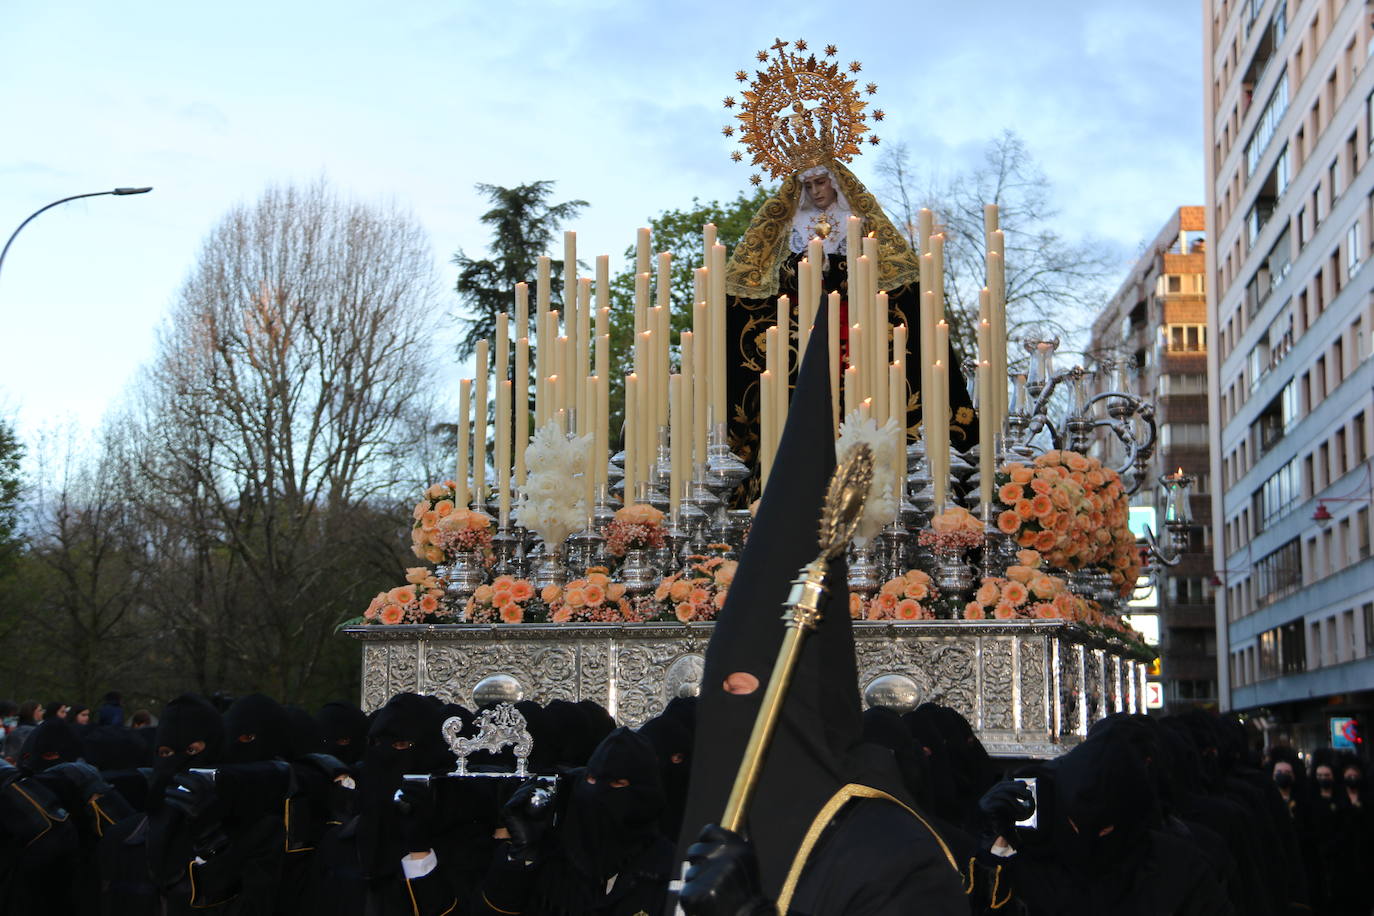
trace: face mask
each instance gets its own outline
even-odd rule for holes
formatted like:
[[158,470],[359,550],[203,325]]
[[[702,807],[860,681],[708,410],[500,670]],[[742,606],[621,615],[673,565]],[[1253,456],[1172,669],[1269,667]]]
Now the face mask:
[[1273,774],[1273,781],[1279,788],[1286,789],[1291,787],[1294,781],[1294,777],[1292,773],[1279,771]]
[[1346,787],[1351,788],[1360,788],[1362,784],[1362,777],[1358,776],[1354,776],[1346,775],[1343,780]]
[[1320,789],[1325,790],[1331,789],[1334,784],[1333,778],[1329,777],[1318,777],[1316,781]]

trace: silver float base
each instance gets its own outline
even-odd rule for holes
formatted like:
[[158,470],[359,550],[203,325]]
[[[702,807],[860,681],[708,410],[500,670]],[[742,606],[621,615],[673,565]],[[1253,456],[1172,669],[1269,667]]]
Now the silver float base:
[[[1001,757],[1046,758],[1059,755],[1085,737],[1089,725],[1114,712],[1144,712],[1146,653],[1114,638],[1104,638],[1075,625],[1054,621],[854,621],[860,688],[867,704],[891,705],[903,711],[925,701],[954,707],[969,720],[990,754]],[[606,707],[619,723],[636,727],[662,710],[671,698],[696,692],[713,624],[646,623],[642,624],[468,624],[347,627],[343,634],[362,642],[362,707],[369,712],[400,691],[414,691],[469,706],[477,683],[498,674],[505,690],[536,701],[592,699]]]

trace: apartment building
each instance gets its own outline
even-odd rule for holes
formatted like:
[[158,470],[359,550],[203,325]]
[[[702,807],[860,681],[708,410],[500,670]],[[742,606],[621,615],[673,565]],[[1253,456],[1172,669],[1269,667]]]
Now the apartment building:
[[[1159,440],[1145,484],[1132,500],[1134,505],[1154,510],[1152,528],[1168,543],[1159,520],[1163,518],[1165,494],[1156,481],[1180,468],[1198,480],[1190,492],[1194,518],[1203,521],[1177,566],[1160,569],[1153,591],[1139,594],[1133,609],[1138,626],[1145,620],[1157,626],[1160,661],[1159,675],[1165,712],[1217,704],[1216,643],[1211,554],[1207,527],[1210,471],[1207,423],[1207,334],[1205,288],[1205,211],[1200,205],[1177,208],[1092,325],[1088,352],[1107,387],[1144,397],[1156,405]],[[1102,438],[1093,445],[1103,459],[1117,467],[1126,456],[1114,438]],[[1132,367],[1123,372],[1105,368],[1124,364]],[[1143,627],[1151,635],[1156,626]]]
[[1342,743],[1331,735],[1333,724],[1374,712],[1374,560],[1370,557],[1374,384],[1369,335],[1374,319],[1374,268],[1369,267],[1374,226],[1374,170],[1368,167],[1374,136],[1374,69],[1370,55],[1374,6],[1362,0],[1204,0],[1208,366],[1212,493],[1212,544],[1217,587],[1218,683],[1221,707],[1248,712],[1271,740],[1287,740],[1305,749]]

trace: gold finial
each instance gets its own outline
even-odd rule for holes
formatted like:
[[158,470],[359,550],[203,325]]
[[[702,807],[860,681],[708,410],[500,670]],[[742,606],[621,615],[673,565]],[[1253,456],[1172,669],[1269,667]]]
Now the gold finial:
[[[838,49],[833,45],[825,45],[825,59],[805,53],[808,46],[804,38],[789,44],[778,38],[768,51],[757,52],[758,62],[767,64],[741,91],[738,98],[726,97],[725,107],[735,112],[741,142],[751,155],[751,162],[776,179],[831,160],[847,162],[859,154],[863,143],[878,144],[875,136],[865,137],[869,130],[864,113],[868,103],[863,96],[876,94],[876,82],[861,87],[853,75],[863,70],[860,61],[851,61],[846,67],[832,60]],[[735,78],[743,83],[748,75],[742,70],[735,72]],[[725,136],[733,136],[734,130],[724,130]],[[882,120],[882,115],[875,111],[874,120]]]
[[851,448],[833,473],[828,488],[820,521],[819,536],[820,555],[829,562],[845,549],[857,528],[873,477],[873,455],[868,445],[861,443]]

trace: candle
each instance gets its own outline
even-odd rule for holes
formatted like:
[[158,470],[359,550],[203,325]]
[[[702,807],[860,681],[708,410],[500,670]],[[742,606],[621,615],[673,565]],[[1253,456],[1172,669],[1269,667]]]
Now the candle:
[[499,382],[509,377],[509,317],[506,313],[502,313],[497,316],[496,327],[496,348],[494,356],[495,378]]
[[[934,295],[932,291],[924,290],[922,296],[919,313],[920,353],[920,376],[921,389],[919,402],[922,410],[922,423],[925,439],[929,444],[931,427],[928,421],[931,413],[927,408],[932,403],[934,380],[934,364],[936,359],[935,338]],[[928,268],[930,256],[926,254],[923,258],[923,268]],[[923,270],[923,282],[927,273]]]
[[934,294],[935,310],[934,314],[937,322],[944,320],[944,237],[941,233],[931,237],[932,284],[931,289]]
[[514,464],[515,482],[518,487],[523,487],[526,480],[525,449],[527,445],[529,432],[529,399],[528,394],[529,358],[529,346],[527,336],[517,339],[515,362],[516,383],[513,389],[514,403]]
[[703,259],[704,263],[709,263],[711,250],[717,242],[717,228],[714,223],[707,222],[703,228]]
[[522,281],[515,284],[515,335],[516,339],[529,337],[529,315],[528,284]]
[[859,413],[859,422],[866,425],[872,418],[872,398],[866,398],[860,402],[858,409]]
[[[889,300],[886,292],[878,292],[876,296],[875,351],[874,358],[880,374],[883,368],[890,362],[888,350],[889,331]],[[875,407],[875,416],[883,423],[897,409],[897,405],[889,405],[889,393],[884,379],[880,378],[875,390],[880,394]]]
[[591,511],[595,503],[595,489],[599,481],[599,465],[605,463],[605,453],[598,450],[600,439],[598,431],[601,425],[598,414],[596,391],[597,378],[593,376],[585,380],[584,390],[587,394],[585,409],[586,413],[585,427],[591,434],[585,434],[587,453],[583,482],[584,509],[587,516],[587,529],[592,528]]
[[859,217],[850,215],[846,224],[846,247],[848,257],[852,260],[862,255],[861,240],[861,233],[862,221]]
[[551,285],[551,259],[542,255],[537,261],[535,334],[536,424],[542,426],[547,417],[547,404],[545,400],[542,381],[549,373],[549,354],[545,352],[551,349],[547,326],[547,317],[550,307]]
[[568,333],[571,338],[575,335],[576,323],[576,305],[578,289],[577,276],[576,245],[576,233],[572,231],[564,231],[563,283],[563,293],[565,308],[568,318]]
[[650,270],[651,240],[651,229],[642,227],[637,230],[636,245],[636,274],[647,274]]
[[929,239],[933,229],[933,212],[928,208],[921,208],[918,214],[918,239],[919,249],[917,254],[923,255],[929,252]]
[[761,411],[764,403],[768,403],[772,414],[776,419],[776,410],[778,405],[777,388],[782,377],[779,368],[779,329],[775,326],[765,330],[765,369],[770,375],[774,387],[768,398],[764,398],[761,392],[760,401]]
[[671,437],[670,444],[670,478],[669,495],[671,519],[678,520],[683,479],[684,451],[688,448],[684,439],[685,425],[681,422],[683,413],[682,390],[682,375],[674,374],[669,377],[669,425]]
[[[906,436],[905,415],[899,411],[894,411],[893,416],[896,429],[896,439],[894,453],[894,492],[897,499],[901,498],[906,472]],[[896,405],[905,404],[905,363],[900,358],[888,366],[888,396],[890,404]]]
[[712,260],[709,280],[711,320],[710,344],[712,348],[712,405],[714,413],[712,423],[723,424],[728,420],[727,408],[726,373],[727,360],[725,271],[726,267],[725,246],[717,243],[711,248]]
[[980,443],[979,448],[980,499],[985,515],[991,510],[995,467],[995,459],[994,434],[992,422],[992,412],[988,403],[991,389],[991,366],[987,361],[980,361],[977,368],[977,384],[980,395],[979,428]]
[[670,313],[668,307],[655,307],[654,344],[657,363],[656,368],[657,388],[659,395],[659,405],[658,424],[661,428],[669,423],[668,381],[670,374]]
[[596,392],[598,401],[597,414],[598,455],[600,463],[597,468],[598,482],[606,484],[608,472],[607,462],[609,457],[609,425],[610,421],[609,404],[610,377],[609,372],[609,354],[610,344],[608,335],[599,335],[597,341],[597,379]]
[[761,486],[765,489],[771,473],[773,453],[773,409],[775,402],[773,391],[773,373],[766,368],[760,375],[759,385],[760,419],[759,459]]
[[808,319],[808,303],[814,299],[810,288],[811,274],[806,257],[798,262],[797,273],[798,290],[797,299],[797,342],[798,363],[805,352],[807,339],[811,323]]
[[839,435],[841,395],[841,344],[839,331],[840,327],[840,295],[837,291],[830,293],[828,298],[827,321],[829,368],[833,430],[835,436]]
[[936,399],[931,404],[935,426],[934,448],[939,458],[940,473],[937,479],[937,496],[942,510],[949,460],[949,436],[948,432],[949,414],[949,325],[942,320],[936,325],[935,346],[936,355],[935,370]]
[[456,428],[457,449],[458,455],[456,482],[457,486],[456,503],[460,506],[466,506],[470,500],[470,488],[469,484],[470,468],[469,449],[470,451],[471,379],[461,379],[460,384],[460,395],[459,416]]
[[[591,374],[591,334],[592,286],[590,278],[578,278],[578,303],[575,356],[575,376],[577,380],[579,405],[587,399],[589,388],[586,380]],[[588,420],[579,419],[579,434],[587,434],[592,428]]]
[[694,310],[695,323],[698,329],[692,333],[691,345],[694,352],[694,372],[691,376],[693,383],[693,427],[694,441],[693,448],[694,458],[693,475],[697,463],[704,465],[707,459],[708,435],[709,389],[707,364],[709,356],[705,331],[707,324],[704,304],[698,303]]
[[857,378],[858,372],[857,367],[851,366],[844,371],[845,382],[844,387],[844,414],[846,418],[854,411],[858,409],[860,399],[858,398],[859,386]]
[[512,381],[499,379],[497,388],[495,421],[496,425],[496,458],[497,484],[499,507],[498,518],[499,524],[503,527],[509,524],[511,504],[510,482],[511,468],[509,457],[511,446],[511,399],[513,391]]
[[641,344],[647,374],[640,377],[640,388],[638,406],[637,427],[639,436],[638,451],[640,465],[639,470],[641,480],[651,481],[651,474],[656,458],[656,443],[657,423],[655,399],[658,383],[654,377],[653,342],[653,332],[647,329],[641,336]]
[[[856,388],[851,401],[847,399],[846,404],[855,405],[868,396],[866,369],[866,355],[863,348],[866,335],[865,330],[860,324],[850,326],[849,339],[849,367],[855,370],[854,381]],[[849,384],[849,375],[846,371],[846,388]],[[849,392],[845,395],[849,399]]]
[[989,256],[990,266],[993,276],[990,284],[993,361],[992,366],[993,396],[997,403],[997,411],[994,418],[998,429],[1005,423],[1008,406],[1008,392],[1007,387],[1008,369],[1007,344],[1008,331],[1006,317],[1005,237],[1002,230],[996,229],[991,233],[994,250]]
[[[906,325],[897,325],[893,330],[893,358],[894,362],[900,363],[904,373],[908,362],[907,344],[908,332]],[[900,393],[900,400],[890,401],[889,408],[889,414],[904,432],[908,426],[907,407],[908,400],[906,383],[904,375]]]
[[671,264],[672,256],[670,252],[661,252],[658,256],[658,267],[656,292],[657,296],[656,304],[666,310],[670,309],[671,299]]
[[[696,441],[695,423],[697,410],[695,402],[696,388],[694,373],[696,368],[695,335],[690,331],[685,331],[680,334],[679,343],[681,374],[684,379],[681,396],[681,416],[673,420],[674,427],[681,425],[683,430],[682,447],[685,452],[685,463],[686,473],[690,476],[693,472],[697,458],[695,453]],[[674,444],[674,455],[679,448]]]
[[790,301],[788,296],[780,296],[778,300],[778,319],[775,340],[778,350],[774,381],[776,404],[775,417],[779,439],[782,430],[785,426],[790,395]]
[[622,433],[624,446],[624,484],[623,501],[626,506],[633,504],[639,478],[638,469],[638,446],[639,380],[637,374],[631,373],[625,377],[625,416]]

